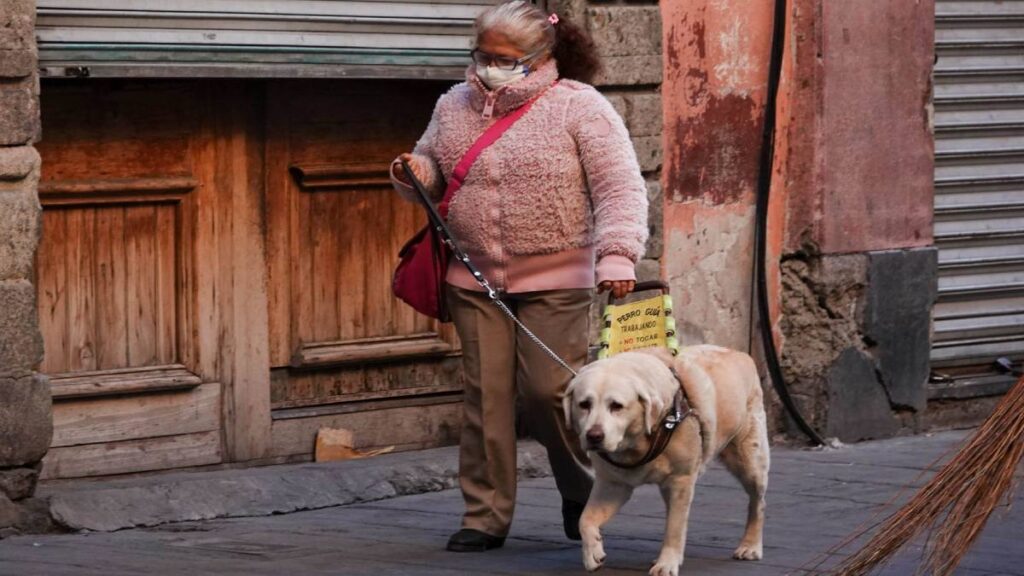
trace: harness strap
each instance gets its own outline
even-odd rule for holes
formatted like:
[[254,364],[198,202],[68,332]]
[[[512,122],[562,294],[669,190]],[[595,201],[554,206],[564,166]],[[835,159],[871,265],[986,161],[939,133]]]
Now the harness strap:
[[667,413],[651,436],[649,449],[641,459],[633,463],[620,463],[613,460],[604,452],[598,453],[601,458],[614,466],[624,469],[633,469],[638,468],[649,463],[661,455],[667,447],[676,428],[688,417],[695,415],[686,397],[682,380],[675,368],[670,366],[670,370],[679,385],[673,399],[672,409]]

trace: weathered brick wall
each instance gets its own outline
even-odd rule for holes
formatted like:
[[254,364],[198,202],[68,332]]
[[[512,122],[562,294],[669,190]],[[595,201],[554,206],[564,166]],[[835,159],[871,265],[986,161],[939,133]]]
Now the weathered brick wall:
[[[638,280],[657,280],[661,275],[663,244],[661,171],[662,167],[662,128],[663,124],[661,91],[662,73],[662,41],[660,9],[656,1],[613,1],[557,0],[550,4],[559,14],[588,29],[601,55],[605,70],[595,83],[623,118],[630,133],[647,186],[650,206],[649,220],[651,232],[645,256],[638,264]],[[597,319],[603,306],[595,306],[595,336],[597,329]]]
[[38,198],[40,158],[33,144],[40,136],[39,83],[36,69],[37,55],[34,36],[35,0],[4,0],[4,8],[0,12],[0,537],[19,531],[36,529],[42,515],[42,504],[31,499],[39,470],[39,463],[49,447],[52,431],[50,390],[46,379],[35,371],[42,359],[43,347],[38,325],[34,281],[34,257],[41,226],[41,210]]

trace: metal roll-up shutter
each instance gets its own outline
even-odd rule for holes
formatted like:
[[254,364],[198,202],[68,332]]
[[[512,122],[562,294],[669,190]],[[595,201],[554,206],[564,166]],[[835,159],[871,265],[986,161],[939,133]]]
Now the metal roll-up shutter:
[[123,76],[148,77],[219,76],[250,77],[341,77],[459,78],[467,62],[474,16],[492,3],[486,0],[371,0],[351,1],[329,0],[37,0],[37,30],[41,66],[45,76]]
[[933,368],[932,397],[962,397],[1003,391],[1013,377],[998,372],[992,363],[1000,357],[1010,358],[1018,368],[1024,357],[1024,0],[938,0],[936,4],[935,129],[935,240],[939,250],[939,297],[934,309]]

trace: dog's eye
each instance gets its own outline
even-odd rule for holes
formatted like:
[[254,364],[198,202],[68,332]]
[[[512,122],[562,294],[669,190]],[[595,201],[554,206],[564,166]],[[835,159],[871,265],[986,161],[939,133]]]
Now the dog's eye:
[[620,411],[624,407],[621,403],[612,401],[609,405],[609,409],[611,412],[615,412]]
[[588,400],[583,400],[585,401],[581,401],[578,405],[580,409],[585,410],[590,410],[591,406],[591,402]]

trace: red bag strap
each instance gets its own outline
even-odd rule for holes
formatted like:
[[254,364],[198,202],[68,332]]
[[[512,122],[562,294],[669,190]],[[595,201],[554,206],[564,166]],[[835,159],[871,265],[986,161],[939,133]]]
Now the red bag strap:
[[530,108],[553,84],[512,112],[498,119],[480,135],[460,160],[454,169],[450,178],[443,198],[439,207],[439,213],[443,218],[447,218],[448,206],[455,193],[462,185],[471,167],[484,150],[499,139],[513,124],[527,112]]

